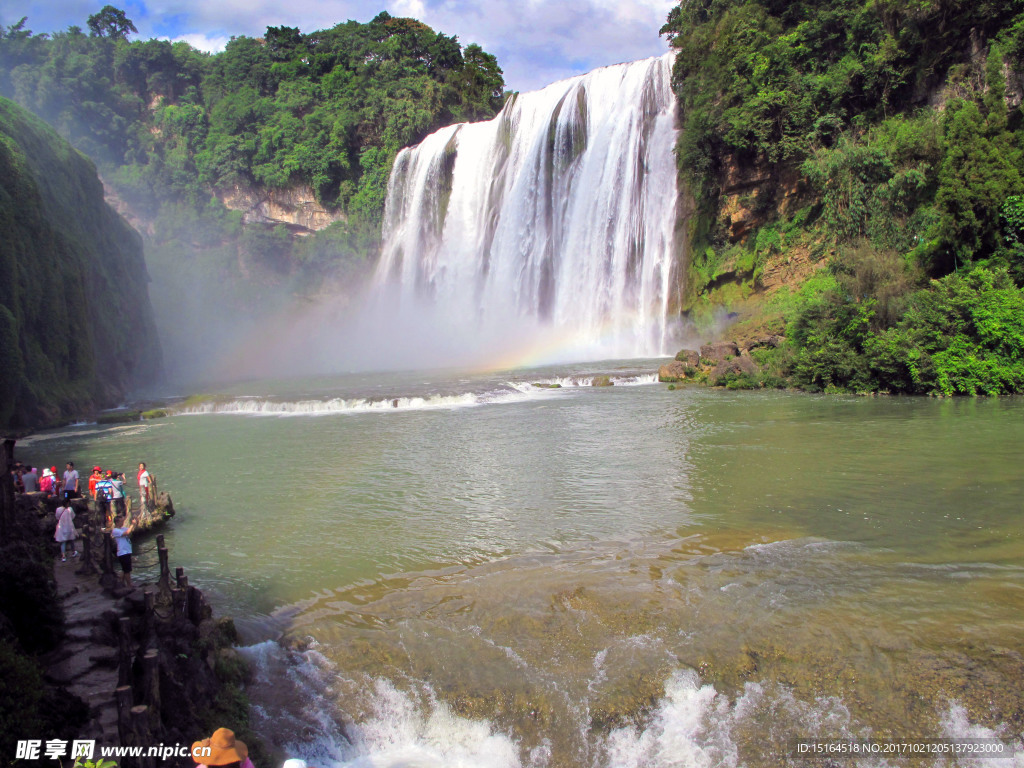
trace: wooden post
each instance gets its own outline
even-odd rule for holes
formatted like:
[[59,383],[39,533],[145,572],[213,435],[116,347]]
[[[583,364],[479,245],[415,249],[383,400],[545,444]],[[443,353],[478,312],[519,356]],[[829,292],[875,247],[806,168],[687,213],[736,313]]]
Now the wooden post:
[[155,642],[155,611],[156,595],[152,590],[146,589],[143,594],[144,598],[144,628],[142,642],[141,644],[143,648],[151,647]]
[[15,439],[5,438],[0,446],[0,541],[7,541],[14,526],[15,504],[14,482],[10,472],[14,461],[14,453]]
[[[152,731],[150,727],[151,717],[151,712],[149,707],[145,705],[138,705],[131,708],[131,719],[134,742],[133,746],[148,747],[153,745]],[[155,758],[147,755],[144,748],[143,753],[136,763],[140,768],[155,768]]]
[[186,618],[187,613],[187,594],[185,590],[176,588],[171,588],[172,608],[172,617],[174,621]]
[[187,591],[188,595],[188,615],[189,619],[193,624],[198,625],[202,620],[202,612],[203,596],[200,590],[196,587],[189,586]]
[[118,720],[118,733],[121,746],[128,746],[131,739],[131,728],[130,711],[133,706],[133,700],[132,689],[130,685],[124,685],[118,687],[115,691],[117,704]]
[[130,635],[130,617],[121,617],[119,621],[119,663],[118,686],[131,685],[131,669],[132,665]]
[[163,534],[159,534],[157,538],[158,553],[160,565],[159,588],[162,594],[166,594],[170,588],[170,578],[169,553],[165,543]]
[[149,707],[153,715],[152,728],[154,735],[162,734],[162,724],[160,718],[161,709],[159,653],[155,648],[147,651],[143,657],[144,681],[145,690],[144,700]]
[[108,535],[104,535],[104,551],[102,569],[103,573],[108,573],[112,574],[114,571],[114,561],[115,545],[112,538]]
[[94,524],[90,521],[83,529],[83,549],[82,558],[83,562],[82,567],[76,572],[83,575],[93,575],[97,573],[96,565],[94,561],[93,550],[93,538],[95,531]]
[[178,588],[183,588],[187,585],[186,578],[184,574],[185,568],[180,566],[175,568],[176,583]]

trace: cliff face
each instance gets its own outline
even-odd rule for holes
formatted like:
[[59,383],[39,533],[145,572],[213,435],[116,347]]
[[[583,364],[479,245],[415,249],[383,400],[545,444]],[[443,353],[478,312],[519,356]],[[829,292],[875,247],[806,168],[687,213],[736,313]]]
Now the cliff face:
[[160,373],[161,355],[147,289],[148,280],[140,236],[104,202],[103,188],[92,163],[38,119],[9,100],[0,98],[0,428],[21,429],[48,425],[78,414],[117,404],[132,388],[153,381]]
[[218,197],[228,210],[242,211],[244,223],[259,223],[273,225],[283,224],[295,235],[308,235],[325,228],[336,221],[345,220],[343,213],[329,211],[317,201],[314,191],[308,186],[298,186],[281,190],[255,187],[251,185],[237,185],[229,189],[216,191]]

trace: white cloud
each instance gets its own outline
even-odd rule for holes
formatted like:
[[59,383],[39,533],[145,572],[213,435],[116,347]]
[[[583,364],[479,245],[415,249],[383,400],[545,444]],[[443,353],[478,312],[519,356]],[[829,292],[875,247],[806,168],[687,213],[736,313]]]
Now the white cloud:
[[[507,87],[517,90],[530,90],[597,67],[657,55],[667,51],[667,44],[657,34],[675,0],[216,0],[110,0],[137,23],[140,38],[157,37],[187,41],[204,50],[219,51],[232,35],[262,36],[267,26],[288,25],[306,32],[327,28],[351,19],[367,22],[385,6],[392,15],[411,16],[467,44],[475,42],[496,56],[505,73]],[[87,0],[4,0],[3,18],[13,20],[28,14],[30,28],[38,32],[62,29],[73,23],[84,27],[87,16],[103,3],[97,0],[86,9]]]
[[395,15],[411,15],[448,34],[457,34],[462,43],[476,42],[496,56],[504,71],[507,86],[516,90],[529,90],[541,87],[553,81],[602,66],[658,55],[667,51],[667,43],[657,34],[674,2],[670,0],[568,0],[512,2],[508,0],[392,0],[388,11]]
[[214,35],[210,36],[200,33],[184,34],[174,38],[163,38],[169,39],[173,42],[186,42],[194,48],[203,51],[211,53],[217,53],[223,51],[231,37],[224,35]]

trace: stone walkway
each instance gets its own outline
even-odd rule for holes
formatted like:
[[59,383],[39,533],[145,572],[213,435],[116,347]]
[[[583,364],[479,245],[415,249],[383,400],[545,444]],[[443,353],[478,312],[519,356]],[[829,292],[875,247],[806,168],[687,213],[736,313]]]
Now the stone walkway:
[[[115,621],[114,616],[123,615],[123,599],[101,589],[98,574],[83,575],[76,572],[82,567],[82,560],[69,558],[67,562],[56,561],[54,568],[58,592],[65,610],[67,634],[61,645],[49,655],[47,676],[81,698],[90,708],[90,720],[81,737],[96,740],[98,744],[119,745],[115,692],[118,682],[118,654],[117,639],[111,628]],[[141,599],[141,590],[137,588],[127,599]]]

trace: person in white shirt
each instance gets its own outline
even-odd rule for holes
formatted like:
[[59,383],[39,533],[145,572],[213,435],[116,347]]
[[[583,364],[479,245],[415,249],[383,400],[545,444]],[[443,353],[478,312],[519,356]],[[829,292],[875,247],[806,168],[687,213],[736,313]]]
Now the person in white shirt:
[[78,557],[75,541],[77,537],[77,533],[73,523],[75,515],[70,503],[66,502],[56,510],[56,525],[54,539],[61,545],[61,561],[66,563],[68,547],[72,550],[72,557]]
[[146,463],[139,463],[138,482],[140,493],[140,509],[147,514],[152,512],[155,499],[155,489],[152,477],[146,468]]

